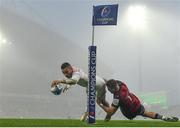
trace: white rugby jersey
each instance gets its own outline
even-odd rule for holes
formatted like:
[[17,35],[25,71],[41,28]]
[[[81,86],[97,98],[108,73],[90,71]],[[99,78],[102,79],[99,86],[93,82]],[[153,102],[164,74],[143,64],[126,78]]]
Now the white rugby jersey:
[[[77,82],[75,83],[83,87],[87,87],[88,85],[88,76],[83,70],[73,66],[72,69],[73,67],[73,73],[71,78],[69,80],[67,77],[66,81],[69,82],[67,81],[72,81],[72,80]],[[96,89],[98,89],[105,85],[105,80],[102,78],[98,76],[96,76]]]

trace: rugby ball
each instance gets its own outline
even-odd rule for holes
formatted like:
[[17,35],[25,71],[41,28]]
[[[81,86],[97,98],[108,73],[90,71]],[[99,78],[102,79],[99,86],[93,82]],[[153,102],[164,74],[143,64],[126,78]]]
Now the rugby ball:
[[51,92],[55,95],[60,95],[62,93],[63,87],[62,86],[58,84],[59,85],[57,85],[53,87],[51,87]]

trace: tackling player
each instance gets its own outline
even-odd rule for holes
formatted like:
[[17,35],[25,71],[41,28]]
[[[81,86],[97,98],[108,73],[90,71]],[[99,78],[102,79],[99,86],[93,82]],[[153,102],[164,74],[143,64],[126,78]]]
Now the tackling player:
[[[66,91],[71,85],[75,85],[77,84],[83,87],[86,87],[86,91],[87,91],[88,83],[88,76],[83,70],[76,67],[70,65],[70,64],[66,62],[61,65],[62,74],[63,73],[65,75],[66,79],[60,80],[56,80],[52,81],[51,87],[58,85],[60,83],[67,84],[67,85],[64,89],[63,91]],[[106,93],[105,80],[102,78],[98,76],[96,76],[96,102],[100,103],[107,107],[109,107],[109,103],[105,100]],[[82,115],[81,120],[82,121],[86,120],[88,113],[87,115],[87,111]]]
[[175,122],[179,120],[177,117],[167,117],[154,112],[150,112],[146,111],[144,107],[140,102],[139,100],[133,93],[129,92],[129,91],[126,85],[122,82],[117,80],[112,79],[108,81],[107,80],[106,85],[107,87],[110,92],[114,95],[112,105],[109,107],[105,106],[99,102],[99,106],[106,111],[107,114],[105,118],[105,121],[109,121],[110,120],[112,115],[116,112],[119,107],[123,115],[127,118],[131,120],[137,116],[140,115],[144,117],[148,117],[154,119],[158,119],[166,121]]

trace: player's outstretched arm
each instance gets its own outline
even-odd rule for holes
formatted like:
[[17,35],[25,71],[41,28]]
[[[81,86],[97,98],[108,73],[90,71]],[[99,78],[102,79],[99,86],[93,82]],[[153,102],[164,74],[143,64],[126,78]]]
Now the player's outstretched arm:
[[112,116],[117,110],[117,108],[113,106],[108,107],[103,105],[104,104],[99,103],[97,104],[108,114],[106,115]]
[[51,87],[53,87],[59,84],[60,82],[60,80],[53,80],[51,84]]
[[68,80],[62,79],[64,80],[53,80],[51,85],[52,87],[57,85],[61,83],[64,84],[68,84],[73,85],[71,84],[76,84],[76,80],[70,79],[66,79]]

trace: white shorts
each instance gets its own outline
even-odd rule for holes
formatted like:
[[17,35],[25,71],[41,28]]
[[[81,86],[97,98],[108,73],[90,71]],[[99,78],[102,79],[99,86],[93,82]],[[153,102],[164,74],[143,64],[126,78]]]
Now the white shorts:
[[[106,89],[105,84],[105,80],[102,78],[98,76],[96,76],[96,98],[100,100],[105,100]],[[88,91],[86,86],[86,88],[86,94]]]
[[105,80],[100,77],[96,76],[96,97],[100,100],[104,100],[105,99],[106,89],[105,84]]

